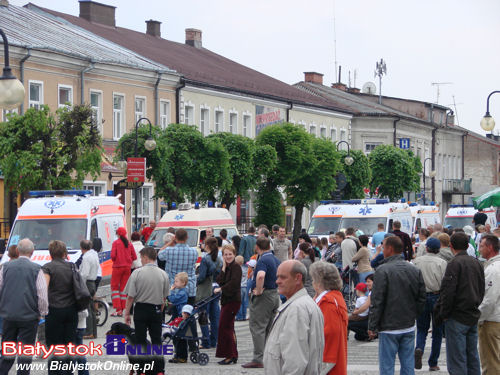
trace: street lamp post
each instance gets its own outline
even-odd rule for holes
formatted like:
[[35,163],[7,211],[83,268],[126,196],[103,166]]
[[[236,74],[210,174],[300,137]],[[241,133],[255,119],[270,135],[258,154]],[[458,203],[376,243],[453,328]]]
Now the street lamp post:
[[339,148],[339,145],[343,143],[345,143],[347,146],[347,155],[344,159],[344,163],[348,166],[350,166],[354,163],[354,159],[350,156],[350,146],[348,142],[346,141],[339,141],[336,147],[338,152]]
[[[426,202],[426,163],[428,160],[432,161],[432,158],[428,157],[429,158],[424,159],[423,166],[423,203],[425,206]],[[436,173],[435,169],[430,171],[429,175],[432,179],[433,178],[435,177]]]
[[12,73],[9,63],[9,46],[7,38],[2,29],[0,29],[0,34],[3,40],[4,48],[4,64],[3,73],[0,79],[0,108],[11,109],[18,107],[24,100],[25,91],[24,86]]
[[487,100],[487,105],[486,112],[480,123],[480,127],[481,126],[483,130],[488,131],[493,131],[493,130],[495,126],[495,122],[489,111],[489,102],[490,98],[493,94],[500,93],[500,91],[493,91],[488,95]]
[[[135,137],[134,156],[138,158],[138,127],[140,123],[144,120],[149,123],[149,135],[147,139],[144,144],[145,149],[148,151],[153,151],[156,147],[156,143],[152,137],[152,123],[148,118],[142,117],[136,121],[135,128]],[[134,206],[135,215],[134,222],[134,226],[137,231],[138,227],[137,228],[138,221],[138,188],[134,188],[134,201],[135,199]]]

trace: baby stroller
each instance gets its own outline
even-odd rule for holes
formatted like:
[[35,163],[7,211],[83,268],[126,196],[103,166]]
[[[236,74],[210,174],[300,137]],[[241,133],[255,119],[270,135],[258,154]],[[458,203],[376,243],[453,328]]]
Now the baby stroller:
[[356,297],[355,286],[359,278],[356,267],[356,263],[354,263],[352,269],[348,266],[340,272],[340,276],[343,282],[342,290],[341,291],[345,301],[347,308],[348,312],[350,313],[354,310],[356,301]]
[[220,292],[219,294],[215,294],[202,300],[195,304],[191,315],[180,323],[178,327],[174,327],[166,324],[162,324],[162,336],[164,344],[169,344],[174,341],[178,342],[185,339],[186,343],[191,341],[195,343],[194,348],[189,357],[192,363],[197,363],[202,366],[208,365],[209,357],[207,353],[200,353],[198,344],[202,337],[193,337],[191,326],[197,322],[203,310],[199,311],[213,301],[220,298]]

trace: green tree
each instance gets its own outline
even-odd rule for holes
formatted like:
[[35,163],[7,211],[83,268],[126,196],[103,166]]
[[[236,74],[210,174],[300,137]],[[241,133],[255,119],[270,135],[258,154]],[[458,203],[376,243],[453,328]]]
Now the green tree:
[[386,196],[392,201],[396,200],[402,197],[404,192],[411,191],[418,191],[420,188],[420,174],[422,167],[418,158],[414,156],[412,152],[400,149],[391,145],[379,145],[369,154],[369,160],[372,172],[371,191],[375,191],[378,186],[380,196]]
[[280,193],[273,182],[268,183],[266,182],[260,185],[257,191],[255,203],[256,211],[256,216],[253,223],[257,226],[263,224],[270,228],[275,224],[283,224],[284,218]]
[[254,164],[253,160],[255,152],[255,141],[245,136],[225,132],[208,135],[207,140],[215,139],[219,140],[227,152],[229,157],[229,165],[228,172],[230,176],[227,184],[221,186],[226,189],[220,189],[217,194],[222,203],[228,208],[233,204],[238,196],[247,198],[251,189],[256,186],[257,181],[254,178]]
[[93,119],[91,108],[87,105],[59,108],[54,115],[46,105],[37,110],[31,107],[23,116],[14,114],[9,117],[9,121],[0,124],[0,146],[2,153],[0,160],[0,166],[8,187],[21,192],[36,189],[48,190],[55,189],[69,189],[74,187],[81,186],[86,175],[90,174],[94,179],[100,174],[102,151],[100,133]]
[[[214,199],[215,192],[221,189],[226,189],[231,180],[229,173],[229,156],[220,140],[215,138],[207,139],[197,130],[196,126],[180,124],[171,124],[164,130],[153,126],[153,138],[157,143],[156,149],[150,152],[144,149],[144,142],[149,134],[149,125],[140,125],[138,129],[138,156],[147,158],[147,177],[155,181],[156,185],[156,196],[160,197],[169,202],[182,202],[186,200],[203,200]],[[117,159],[123,148],[125,158],[134,156],[135,134],[135,128],[120,139],[117,151]]]
[[304,208],[308,206],[314,201],[326,198],[335,187],[335,176],[339,169],[339,156],[334,144],[324,139],[317,139],[305,131],[302,127],[287,123],[266,127],[259,135],[256,141],[258,145],[271,145],[276,151],[278,160],[276,169],[270,173],[267,188],[277,190],[278,186],[282,187],[286,194],[288,203],[295,207],[295,213],[293,235],[293,243],[295,244],[301,229],[301,221]]
[[347,151],[340,151],[340,161],[341,171],[346,177],[347,184],[343,191],[343,199],[359,199],[364,198],[364,193],[363,189],[370,186],[371,176],[371,171],[368,158],[361,150],[350,150],[350,155],[354,161],[352,165],[348,166],[344,163],[344,159],[347,155]]

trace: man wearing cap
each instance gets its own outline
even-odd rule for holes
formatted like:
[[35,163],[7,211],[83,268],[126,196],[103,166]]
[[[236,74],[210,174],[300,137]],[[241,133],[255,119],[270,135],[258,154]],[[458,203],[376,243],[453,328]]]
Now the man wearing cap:
[[426,253],[414,259],[413,263],[422,273],[426,289],[426,302],[424,311],[417,319],[417,336],[415,354],[415,369],[422,369],[422,358],[425,346],[426,339],[432,318],[432,343],[430,356],[428,361],[429,367],[429,371],[439,371],[438,361],[441,347],[443,330],[443,325],[437,325],[432,315],[434,306],[439,297],[439,292],[444,275],[446,270],[447,262],[438,256],[440,249],[440,241],[436,238],[431,237],[426,240]]
[[[166,273],[159,268],[156,264],[157,253],[155,249],[151,247],[145,247],[140,252],[140,256],[143,267],[139,268],[131,274],[124,291],[128,294],[125,310],[124,318],[126,324],[131,325],[130,308],[135,301],[134,314],[134,324],[137,343],[144,345],[147,343],[147,332],[148,330],[152,345],[162,345],[162,333],[163,307],[170,290],[169,279]],[[158,356],[153,358],[154,362],[153,374],[164,373],[164,361],[163,356]],[[145,371],[138,371],[139,374]]]
[[481,364],[483,370],[483,374],[487,375],[492,374],[500,374],[500,359],[499,355],[500,351],[500,267],[499,240],[496,236],[489,234],[482,235],[480,246],[481,256],[487,260],[485,267],[485,296],[479,308],[481,315],[479,319],[479,348]]

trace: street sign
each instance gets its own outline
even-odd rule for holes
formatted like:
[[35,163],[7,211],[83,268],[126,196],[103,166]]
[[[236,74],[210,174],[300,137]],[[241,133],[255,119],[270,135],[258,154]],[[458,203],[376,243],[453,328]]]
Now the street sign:
[[410,138],[400,138],[399,141],[399,148],[402,149],[410,149]]
[[145,182],[146,160],[146,158],[127,158],[127,182]]
[[115,184],[115,188],[120,189],[132,190],[138,188],[142,187],[144,184],[144,182],[130,182],[126,180],[128,179],[122,179]]

